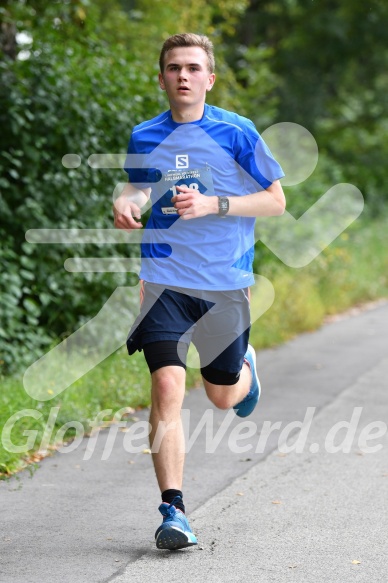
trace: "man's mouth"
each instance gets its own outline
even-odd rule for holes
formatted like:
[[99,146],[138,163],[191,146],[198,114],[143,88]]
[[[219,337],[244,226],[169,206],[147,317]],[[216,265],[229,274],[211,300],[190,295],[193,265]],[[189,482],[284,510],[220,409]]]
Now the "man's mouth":
[[178,86],[178,91],[189,91],[189,88],[185,86],[180,86],[179,88]]

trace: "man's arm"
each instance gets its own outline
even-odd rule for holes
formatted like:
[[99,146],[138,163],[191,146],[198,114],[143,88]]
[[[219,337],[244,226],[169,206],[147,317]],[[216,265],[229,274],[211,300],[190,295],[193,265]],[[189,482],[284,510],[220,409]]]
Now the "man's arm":
[[[229,210],[227,215],[234,216],[254,217],[265,216],[273,216],[282,215],[285,209],[286,203],[282,187],[279,180],[276,180],[265,190],[242,196],[235,196],[227,197],[229,201]],[[198,193],[198,191],[182,186],[178,186],[175,188],[181,192],[171,199],[180,216],[184,219],[189,219],[196,218],[210,214],[218,214],[218,196],[213,196],[209,197]]]
[[286,206],[286,202],[282,187],[279,180],[275,180],[267,189],[248,195],[237,197],[228,197],[229,203],[229,210],[227,214],[233,216],[259,217],[283,215]]
[[131,183],[127,183],[122,192],[115,202],[113,207],[114,215],[114,225],[116,228],[127,229],[135,229],[142,228],[141,217],[141,208],[146,204],[149,199],[151,191],[151,188],[141,189],[134,187]]

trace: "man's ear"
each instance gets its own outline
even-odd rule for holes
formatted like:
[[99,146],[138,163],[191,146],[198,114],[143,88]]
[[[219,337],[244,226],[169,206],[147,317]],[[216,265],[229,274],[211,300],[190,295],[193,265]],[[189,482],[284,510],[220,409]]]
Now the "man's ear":
[[162,73],[159,73],[158,76],[160,88],[163,90],[165,90],[164,80],[163,77]]
[[215,83],[216,76],[214,73],[209,76],[208,83],[207,91],[210,91]]

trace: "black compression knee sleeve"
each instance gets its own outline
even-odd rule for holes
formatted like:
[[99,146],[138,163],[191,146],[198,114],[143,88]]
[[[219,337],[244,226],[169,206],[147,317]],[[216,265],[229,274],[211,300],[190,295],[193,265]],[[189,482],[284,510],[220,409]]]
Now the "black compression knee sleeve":
[[204,379],[213,384],[218,385],[224,385],[231,386],[236,384],[239,380],[240,376],[240,372],[235,373],[233,372],[229,372],[216,369],[210,366],[206,366],[201,368],[201,373]]
[[[146,361],[150,371],[152,373],[161,368],[167,366],[179,366],[186,369],[186,359],[188,348],[189,346],[174,340],[164,340],[145,344],[143,350]],[[185,358],[183,363],[180,357]],[[178,343],[179,345],[179,356],[178,353]]]

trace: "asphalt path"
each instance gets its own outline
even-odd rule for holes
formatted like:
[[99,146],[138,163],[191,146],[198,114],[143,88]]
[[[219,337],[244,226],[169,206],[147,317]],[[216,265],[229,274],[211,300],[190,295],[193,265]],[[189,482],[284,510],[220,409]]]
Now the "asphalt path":
[[[388,422],[387,375],[388,303],[378,306],[324,325],[317,332],[301,335],[283,346],[260,352],[257,359],[263,390],[260,405],[246,423],[227,412],[215,410],[206,399],[202,388],[191,390],[185,398],[184,411],[189,450],[185,470],[184,497],[189,518],[200,545],[179,552],[158,551],[154,544],[154,532],[161,520],[157,509],[160,499],[146,440],[141,434],[148,411],[135,412],[136,418],[125,427],[113,427],[82,441],[72,452],[60,453],[44,460],[31,479],[27,471],[0,485],[1,524],[0,583],[76,583],[198,581],[201,577],[210,583],[264,581],[382,581],[388,579],[387,526],[388,475],[387,436],[383,426]],[[341,445],[350,451],[329,451]],[[368,453],[368,447],[377,446],[379,451]],[[338,422],[346,425],[333,433]],[[370,439],[362,444],[367,433]]]

